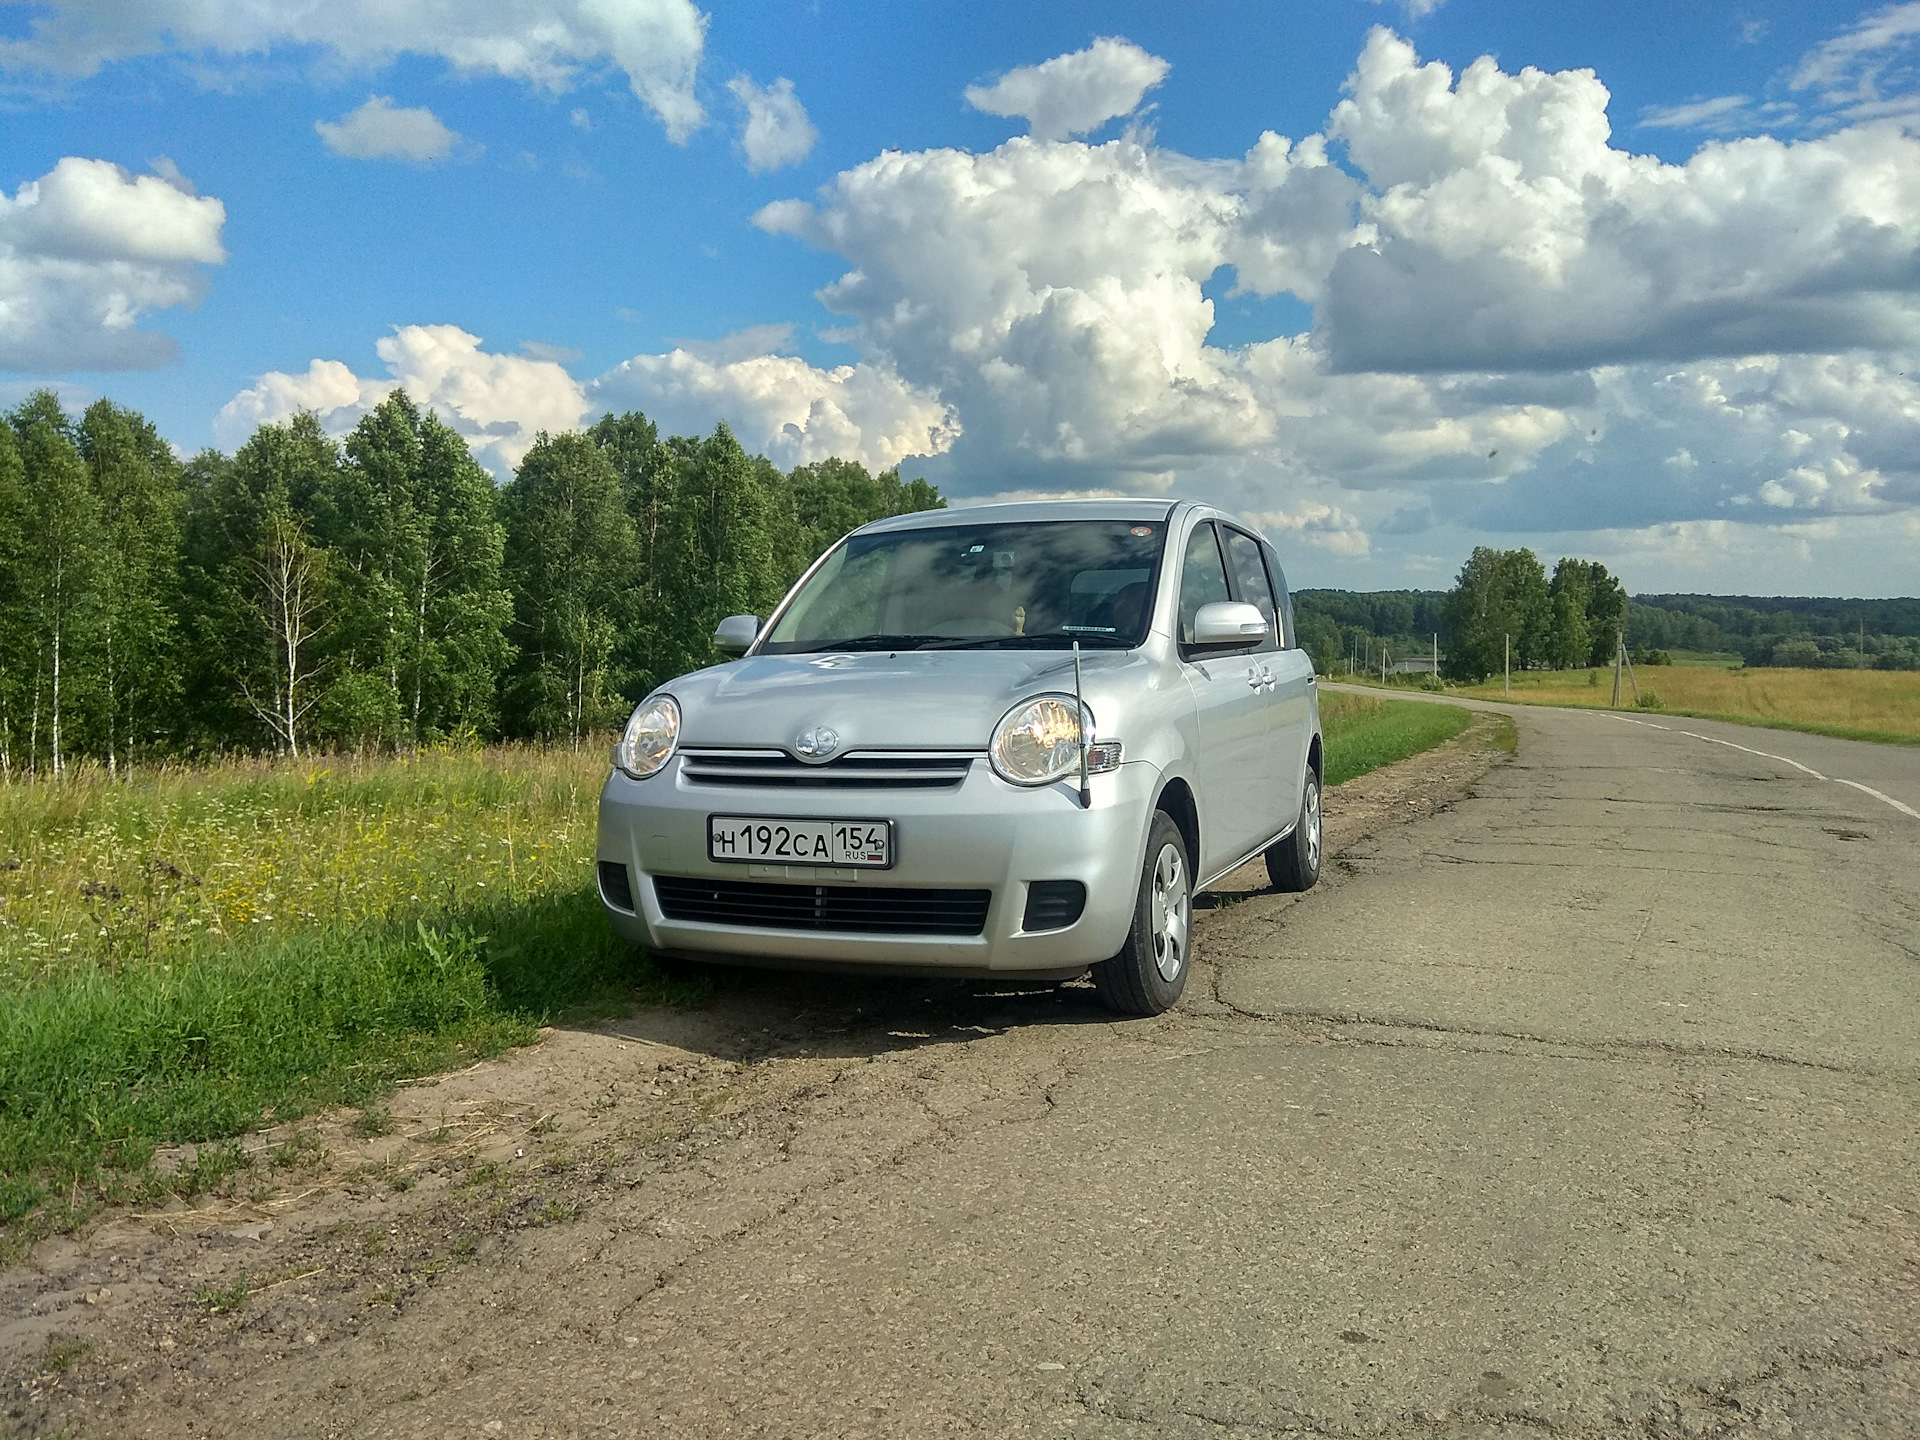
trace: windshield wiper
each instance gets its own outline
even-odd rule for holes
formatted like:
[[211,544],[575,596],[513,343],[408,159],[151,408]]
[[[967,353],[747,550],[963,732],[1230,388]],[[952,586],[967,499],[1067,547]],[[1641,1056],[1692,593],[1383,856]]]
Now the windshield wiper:
[[875,633],[843,638],[819,643],[793,653],[822,653],[844,651],[909,650],[923,648],[926,644],[939,638],[923,634],[889,634]]
[[1086,648],[1132,648],[1129,640],[1113,634],[1057,631],[1032,634],[964,639],[933,639],[917,647],[924,650],[1009,648],[1069,648],[1076,639]]

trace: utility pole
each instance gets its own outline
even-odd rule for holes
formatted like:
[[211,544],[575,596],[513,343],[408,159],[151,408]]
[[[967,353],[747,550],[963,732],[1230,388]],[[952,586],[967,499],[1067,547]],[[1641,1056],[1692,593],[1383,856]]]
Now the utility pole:
[[1510,635],[1503,634],[1503,694],[1510,699],[1511,652]]
[[1434,632],[1433,637],[1432,662],[1432,673],[1438,679],[1437,640],[1437,632]]
[[1634,675],[1630,654],[1625,646],[1623,630],[1617,630],[1611,708],[1620,709],[1621,697],[1620,683],[1623,661],[1636,706],[1640,703],[1641,696],[1637,686],[1637,679]]

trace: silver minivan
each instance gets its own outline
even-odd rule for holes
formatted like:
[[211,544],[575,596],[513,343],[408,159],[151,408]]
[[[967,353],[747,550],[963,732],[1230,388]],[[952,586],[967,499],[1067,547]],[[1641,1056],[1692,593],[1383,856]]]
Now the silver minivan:
[[720,625],[715,644],[740,658],[669,681],[636,707],[617,745],[599,809],[599,892],[616,930],[662,957],[821,969],[1060,981],[1089,971],[1103,1000],[1124,1014],[1157,1014],[1175,1003],[1188,979],[1193,896],[1263,853],[1273,885],[1298,891],[1314,885],[1320,869],[1322,745],[1312,661],[1298,644],[1278,556],[1251,526],[1201,504],[1163,501],[1074,499],[923,512],[864,525],[820,557],[767,621],[736,615]]

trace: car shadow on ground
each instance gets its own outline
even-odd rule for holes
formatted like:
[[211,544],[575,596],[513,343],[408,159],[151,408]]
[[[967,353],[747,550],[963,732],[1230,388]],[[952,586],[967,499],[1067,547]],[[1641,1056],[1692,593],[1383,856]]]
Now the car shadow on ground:
[[623,1039],[670,1046],[737,1063],[776,1058],[865,1058],[941,1045],[962,1044],[1021,1028],[1115,1023],[1122,1018],[1103,1006],[1086,978],[1059,983],[886,977],[713,966],[704,978],[712,990],[706,1002],[685,1006],[645,1006],[611,1021],[585,1028]]
[[[584,1028],[633,1041],[668,1045],[729,1061],[748,1062],[772,1058],[864,1058],[940,1045],[961,1044],[1018,1029],[1132,1023],[1103,1005],[1086,976],[1062,982],[912,978],[699,964],[679,972],[699,988],[691,1004],[643,1006],[618,1019]],[[1272,893],[1263,861],[1255,859],[1194,901],[1197,918],[1222,910],[1247,899]]]

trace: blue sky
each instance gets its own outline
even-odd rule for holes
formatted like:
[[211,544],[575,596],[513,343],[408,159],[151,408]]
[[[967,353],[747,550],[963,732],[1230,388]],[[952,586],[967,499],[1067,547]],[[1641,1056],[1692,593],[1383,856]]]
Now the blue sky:
[[1920,109],[1913,72],[1920,4],[1566,5],[1475,0],[1166,5],[691,4],[691,0],[332,0],[0,0],[0,401],[52,383],[78,403],[103,392],[148,413],[181,450],[237,443],[255,422],[310,407],[341,431],[395,383],[435,406],[503,474],[535,433],[637,405],[677,430],[728,422],[784,465],[840,453],[930,476],[956,497],[1113,491],[1197,495],[1257,516],[1302,584],[1440,586],[1476,542],[1603,557],[1636,589],[1895,595],[1920,585]]

